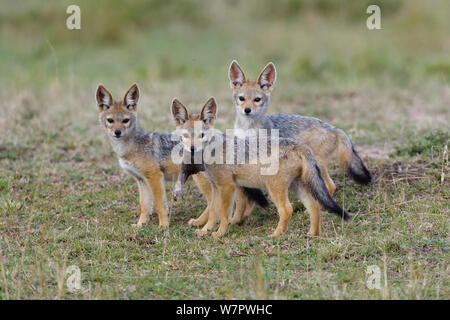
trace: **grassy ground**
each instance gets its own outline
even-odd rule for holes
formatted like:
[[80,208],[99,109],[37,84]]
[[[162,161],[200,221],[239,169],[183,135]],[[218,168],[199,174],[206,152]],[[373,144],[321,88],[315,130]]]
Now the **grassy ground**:
[[[184,2],[184,7],[160,5],[160,15],[129,1],[127,14],[119,15],[120,3],[99,9],[81,0],[82,31],[68,31],[64,28],[65,10],[64,2],[59,6],[10,4],[1,14],[0,127],[4,130],[0,143],[0,299],[23,298],[213,299],[220,298],[361,299],[450,299],[449,266],[449,213],[448,144],[449,138],[450,71],[447,2],[389,1],[383,9],[383,30],[369,31],[365,28],[366,11],[353,2],[347,7],[333,7],[331,0],[318,7],[306,1],[284,1],[276,8],[248,2],[226,1],[200,8],[195,0]],[[226,72],[230,60],[237,58],[250,77],[255,77],[268,60],[274,61],[279,71],[269,113],[288,112],[316,116],[347,131],[374,176],[374,184],[363,188],[346,179],[340,169],[332,170],[338,202],[354,214],[353,222],[342,225],[333,215],[323,212],[322,237],[308,238],[309,219],[298,201],[287,233],[277,240],[268,239],[278,220],[273,204],[268,211],[257,208],[248,224],[232,227],[223,239],[197,238],[186,222],[204,209],[205,202],[192,184],[181,202],[170,203],[172,218],[169,231],[157,230],[155,215],[148,226],[138,230],[130,226],[138,220],[138,196],[136,184],[120,170],[116,158],[97,121],[94,93],[98,81],[104,83],[118,99],[134,80],[140,84],[142,99],[139,108],[140,125],[148,131],[171,131],[173,127],[168,107],[175,95],[197,110],[208,96],[215,95],[219,104],[218,129],[231,128],[234,115]],[[71,264],[80,267],[83,290],[77,293],[68,292],[66,270]],[[366,288],[367,268],[374,265],[381,269],[381,290]],[[169,195],[174,183],[167,183]]]

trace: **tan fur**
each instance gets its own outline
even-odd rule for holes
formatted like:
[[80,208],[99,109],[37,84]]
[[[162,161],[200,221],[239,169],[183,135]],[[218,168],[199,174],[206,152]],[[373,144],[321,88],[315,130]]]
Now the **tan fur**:
[[326,184],[331,196],[332,196],[336,188],[334,183],[330,177],[328,173],[327,167],[335,154],[338,146],[338,139],[336,135],[331,133],[330,131],[323,128],[313,128],[303,132],[297,136],[297,140],[304,143],[309,146],[313,152],[316,159],[319,165],[321,172],[323,178]]
[[241,224],[245,222],[250,215],[252,210],[253,210],[254,205],[254,201],[253,201],[245,196],[240,188],[238,188],[236,192],[235,207],[235,209],[232,220],[231,219],[231,224]]
[[205,196],[207,200],[207,207],[203,212],[197,219],[193,219],[189,220],[188,224],[192,226],[202,226],[207,223],[209,212],[211,207],[212,199],[212,190],[211,185],[208,179],[205,178],[203,174],[195,174],[197,175],[193,175],[193,178],[199,188],[199,189]]

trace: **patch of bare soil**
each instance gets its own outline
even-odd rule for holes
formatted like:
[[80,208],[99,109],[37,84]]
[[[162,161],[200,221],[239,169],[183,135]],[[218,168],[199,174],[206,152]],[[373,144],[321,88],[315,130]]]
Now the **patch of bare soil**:
[[382,160],[389,159],[389,155],[396,150],[391,146],[377,146],[371,145],[369,146],[359,146],[358,149],[358,153],[363,160],[368,158],[373,159]]

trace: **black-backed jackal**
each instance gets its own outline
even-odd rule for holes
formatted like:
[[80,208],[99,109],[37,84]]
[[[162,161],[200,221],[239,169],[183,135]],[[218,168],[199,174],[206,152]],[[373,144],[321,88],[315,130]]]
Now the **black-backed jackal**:
[[[310,216],[311,224],[309,234],[315,236],[320,234],[320,206],[334,213],[347,220],[349,216],[331,197],[322,178],[319,167],[310,148],[304,144],[292,139],[280,138],[278,142],[277,154],[271,148],[271,141],[267,141],[266,154],[275,155],[278,162],[278,169],[272,174],[262,174],[266,163],[261,161],[260,146],[257,147],[256,153],[249,152],[250,144],[259,143],[248,139],[242,140],[235,136],[229,137],[223,134],[210,135],[217,108],[215,100],[211,97],[204,106],[200,114],[189,114],[185,106],[179,100],[174,99],[172,105],[172,113],[176,123],[177,131],[187,152],[201,152],[199,159],[204,163],[206,177],[210,180],[212,188],[212,203],[210,208],[207,222],[202,229],[197,230],[197,234],[202,235],[212,231],[220,216],[220,226],[213,236],[223,236],[227,230],[234,197],[237,187],[260,188],[266,188],[279,213],[279,223],[271,236],[276,237],[286,231],[293,209],[288,197],[288,190],[293,191],[305,206]],[[236,155],[245,153],[245,159],[244,163],[226,161],[228,152],[232,154],[231,158],[235,159]],[[213,154],[216,161],[221,153],[222,160],[211,162],[206,160],[208,154]]]
[[[316,118],[290,114],[265,114],[270,100],[270,95],[276,80],[276,70],[273,63],[267,64],[256,80],[249,80],[237,62],[233,60],[229,69],[229,79],[233,94],[233,101],[236,113],[234,129],[239,129],[237,134],[242,137],[252,129],[279,129],[279,136],[283,138],[290,138],[303,143],[310,147],[316,159],[324,181],[331,196],[336,188],[334,183],[330,177],[327,168],[331,161],[336,161],[344,169],[350,177],[358,183],[367,184],[371,181],[371,176],[355,149],[350,139],[344,131]],[[236,202],[236,209],[232,223],[242,223],[250,214],[253,206],[252,202],[247,202],[238,195]]]

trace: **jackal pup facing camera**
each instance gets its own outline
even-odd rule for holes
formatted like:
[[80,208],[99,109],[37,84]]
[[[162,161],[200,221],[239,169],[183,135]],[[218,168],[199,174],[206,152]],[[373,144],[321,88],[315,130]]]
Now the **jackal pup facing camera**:
[[[203,152],[201,159],[206,159],[207,153],[214,154],[214,158],[218,160],[218,154],[222,154],[222,160],[227,159],[227,152],[232,152],[233,158],[238,154],[245,153],[245,162],[225,161],[216,162],[204,161],[205,175],[211,182],[212,189],[212,203],[207,222],[196,234],[203,235],[211,231],[215,226],[220,215],[220,226],[213,236],[222,236],[227,232],[236,187],[259,188],[266,188],[279,213],[279,221],[277,227],[271,236],[276,237],[285,232],[293,210],[288,198],[288,190],[293,191],[305,206],[310,216],[311,225],[309,234],[315,236],[320,234],[320,205],[346,220],[350,217],[331,197],[323,180],[317,163],[310,148],[304,144],[291,139],[279,138],[278,143],[278,170],[273,174],[261,174],[264,170],[259,146],[256,153],[249,152],[249,146],[256,143],[250,139],[242,140],[235,136],[229,137],[223,134],[219,136],[209,134],[212,128],[212,123],[216,116],[217,105],[214,99],[210,98],[204,106],[200,114],[189,114],[185,106],[179,100],[174,99],[172,105],[172,113],[176,123],[177,130],[181,135],[184,148],[193,152]],[[270,149],[271,144],[268,140],[266,151],[270,153],[275,151]]]

